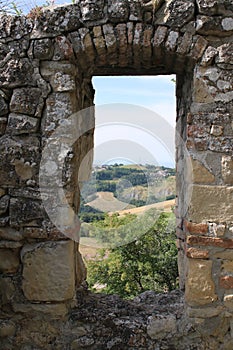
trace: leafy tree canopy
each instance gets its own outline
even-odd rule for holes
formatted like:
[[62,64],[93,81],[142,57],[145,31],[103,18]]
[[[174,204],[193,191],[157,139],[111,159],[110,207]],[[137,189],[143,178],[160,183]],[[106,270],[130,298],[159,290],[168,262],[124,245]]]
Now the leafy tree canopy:
[[[174,215],[170,213],[160,213],[160,214],[153,226],[142,236],[138,239],[126,245],[120,246],[110,250],[102,249],[96,259],[87,261],[88,271],[88,283],[93,290],[95,285],[105,285],[102,291],[106,293],[117,294],[124,298],[132,298],[141,293],[147,290],[153,290],[157,292],[169,291],[177,287],[178,270],[177,263],[177,250],[175,242],[175,222]],[[115,216],[109,219],[109,225],[117,227],[122,219]],[[125,216],[124,221],[128,219],[129,221],[134,218]],[[106,220],[101,223],[106,226]]]

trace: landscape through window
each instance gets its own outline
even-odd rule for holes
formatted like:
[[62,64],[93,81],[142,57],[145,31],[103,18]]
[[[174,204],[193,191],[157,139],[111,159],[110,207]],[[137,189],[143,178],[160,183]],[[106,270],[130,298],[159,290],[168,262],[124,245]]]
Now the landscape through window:
[[[93,84],[95,89],[96,121],[95,136],[94,159],[91,179],[82,186],[81,197],[80,218],[82,222],[80,250],[87,266],[89,287],[96,292],[112,293],[127,298],[131,298],[147,290],[154,290],[158,292],[171,290],[177,287],[178,274],[177,261],[177,252],[175,244],[175,218],[173,212],[175,201],[175,156],[172,150],[161,143],[160,136],[161,130],[158,126],[161,119],[169,130],[168,135],[175,134],[175,76],[152,77],[148,76],[136,77],[93,77]],[[143,129],[137,122],[137,117],[142,118],[145,126]],[[150,125],[156,121],[157,125],[153,130]],[[102,117],[106,114],[106,120]]]

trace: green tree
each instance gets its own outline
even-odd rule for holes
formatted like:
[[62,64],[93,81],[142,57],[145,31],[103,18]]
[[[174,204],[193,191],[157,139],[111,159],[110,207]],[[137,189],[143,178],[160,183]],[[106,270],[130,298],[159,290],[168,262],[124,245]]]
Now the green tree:
[[[142,292],[149,290],[153,290],[157,292],[169,291],[177,287],[178,270],[177,263],[177,250],[175,242],[175,224],[174,215],[170,213],[161,213],[153,226],[149,231],[140,238],[128,244],[109,250],[101,250],[96,259],[87,262],[88,272],[88,283],[92,289],[96,283],[105,285],[103,292],[108,293],[115,293],[124,298],[131,298]],[[113,218],[111,224],[117,220],[117,216]]]

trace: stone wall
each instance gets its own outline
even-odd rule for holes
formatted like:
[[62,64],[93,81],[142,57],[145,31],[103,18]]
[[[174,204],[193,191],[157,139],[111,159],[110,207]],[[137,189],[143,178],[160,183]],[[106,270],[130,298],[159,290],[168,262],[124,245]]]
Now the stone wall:
[[[0,21],[0,215],[0,349],[128,349],[233,349],[233,156],[232,151],[233,121],[232,62],[233,46],[233,6],[231,0],[170,0],[166,1],[126,0],[83,0],[71,5],[33,11],[26,17],[1,16]],[[68,228],[73,222],[72,213],[77,213],[79,206],[78,170],[85,155],[89,152],[84,177],[90,172],[94,122],[93,108],[87,113],[77,113],[93,105],[94,92],[91,82],[92,75],[152,75],[177,74],[177,129],[181,139],[177,138],[177,231],[179,254],[180,287],[185,293],[185,303],[178,292],[168,296],[143,295],[130,304],[113,297],[95,296],[86,291],[85,270],[75,237],[77,227]],[[46,198],[41,198],[39,170],[42,165],[46,179],[43,190],[53,201],[54,214],[57,218],[66,212],[66,236],[52,223],[45,209]],[[73,129],[83,131],[69,152],[63,168],[58,156],[65,151],[59,147],[68,141]],[[61,181],[54,187],[48,180],[61,173]],[[47,144],[48,159],[43,164],[43,152]],[[58,186],[61,196],[59,200],[53,195]],[[57,138],[52,136],[59,125],[61,132]],[[75,113],[76,117],[69,126],[69,116]]]

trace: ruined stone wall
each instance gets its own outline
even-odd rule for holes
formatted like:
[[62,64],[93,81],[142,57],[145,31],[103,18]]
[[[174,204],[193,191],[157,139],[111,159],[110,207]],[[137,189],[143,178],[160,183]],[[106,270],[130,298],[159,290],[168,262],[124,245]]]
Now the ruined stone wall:
[[[233,157],[232,153],[233,119],[232,62],[233,46],[233,6],[231,0],[189,0],[147,1],[83,0],[76,4],[40,10],[27,17],[0,16],[0,201],[0,349],[131,349],[233,349]],[[121,301],[115,297],[93,296],[85,290],[85,269],[75,241],[77,226],[72,227],[73,215],[79,209],[79,190],[77,178],[82,160],[93,146],[94,115],[92,108],[86,113],[76,113],[93,105],[94,92],[91,83],[92,75],[167,74],[177,74],[177,199],[177,232],[179,251],[180,286],[185,292],[185,302],[178,291],[170,296],[143,295],[131,303]],[[47,194],[56,217],[66,214],[66,236],[56,227],[45,209],[46,201]],[[81,136],[72,145],[64,164],[59,160],[64,151],[61,146],[71,138],[72,130],[82,130]],[[81,177],[87,177],[91,167],[91,153]],[[41,195],[39,172],[41,167],[45,176]],[[61,172],[61,182],[54,184],[49,182]],[[48,156],[44,162],[43,153],[47,144]],[[58,138],[52,133],[59,127],[61,131]],[[75,117],[69,125],[69,116],[75,113]]]

